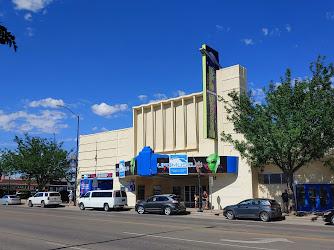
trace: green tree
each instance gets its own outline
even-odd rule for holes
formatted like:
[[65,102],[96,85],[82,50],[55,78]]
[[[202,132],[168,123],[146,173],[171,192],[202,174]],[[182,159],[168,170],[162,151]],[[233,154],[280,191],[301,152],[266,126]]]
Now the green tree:
[[37,183],[39,192],[44,188],[46,184],[52,181],[66,178],[70,168],[69,156],[72,151],[67,151],[62,148],[63,143],[59,143],[54,139],[48,139],[37,137],[32,137],[25,133],[25,138],[23,139],[16,136],[14,140],[17,144],[17,149],[14,151],[7,151],[1,157],[6,166],[22,174],[22,178],[26,179],[29,183],[33,179],[35,179]]
[[229,93],[230,103],[222,99],[228,114],[228,120],[234,124],[234,131],[243,134],[244,139],[238,140],[222,131],[221,140],[232,143],[240,153],[242,157],[247,159],[253,167],[259,167],[262,171],[268,164],[273,164],[280,168],[286,177],[288,194],[292,197],[290,204],[291,208],[296,209],[293,191],[293,174],[302,167],[315,160],[321,160],[325,165],[329,165],[333,168],[333,158],[328,157],[330,150],[334,148],[334,90],[330,79],[334,74],[334,68],[332,63],[325,67],[324,63],[325,58],[319,56],[317,62],[311,63],[310,67],[313,77],[309,79],[291,81],[291,70],[288,68],[284,78],[281,77],[281,83],[278,87],[271,83],[267,91],[264,87],[265,102],[258,104],[252,96],[252,92],[238,94],[234,91]]
[[12,152],[5,149],[0,151],[0,176],[3,172],[9,175],[12,174],[16,173],[15,172],[14,167],[13,169],[10,163],[10,162],[12,158]]
[[7,31],[7,28],[1,25],[0,26],[0,44],[8,44],[10,48],[13,44],[13,47],[16,53],[18,47],[17,46],[15,40],[15,36],[12,35],[11,32]]

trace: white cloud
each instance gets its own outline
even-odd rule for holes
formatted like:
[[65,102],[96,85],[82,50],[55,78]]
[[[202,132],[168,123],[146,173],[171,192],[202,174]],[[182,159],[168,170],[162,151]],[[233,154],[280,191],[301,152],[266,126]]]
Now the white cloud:
[[31,27],[27,27],[27,34],[26,32],[27,36],[29,36],[30,37],[34,35],[33,30]]
[[64,142],[72,142],[72,141],[76,142],[77,140],[77,138],[68,138],[61,140]]
[[216,24],[216,28],[219,30],[223,30],[225,28],[223,26],[217,25]]
[[217,32],[218,31],[224,31],[228,32],[232,29],[229,27],[224,27],[220,25],[216,25]]
[[144,101],[147,100],[147,95],[139,95],[138,98],[140,101]]
[[44,10],[43,13],[43,15],[46,15],[47,14],[47,10]]
[[249,83],[250,86],[254,86],[254,83],[252,82]]
[[265,94],[263,90],[264,89],[252,89],[254,88],[251,89],[252,93],[252,97],[254,98],[255,102],[255,104],[261,104],[265,99]]
[[95,131],[99,128],[96,126],[91,129],[94,131]]
[[[0,143],[0,146],[15,146],[18,144],[14,143]],[[1,152],[0,155],[1,157]]]
[[285,29],[288,31],[286,32],[291,32],[291,27],[288,23],[285,27]]
[[330,20],[333,20],[334,18],[334,11],[332,12],[326,12],[326,18]]
[[9,114],[5,114],[1,109],[0,112],[0,129],[5,131],[9,131],[22,133],[26,132],[43,133],[58,133],[61,129],[69,127],[65,124],[61,124],[61,121],[67,117],[65,113],[58,111],[42,110],[37,114],[32,114],[25,111],[20,111],[13,113]]
[[277,28],[275,28],[271,30],[270,35],[271,36],[280,36],[280,30]]
[[332,81],[331,87],[334,88],[334,77],[331,77],[330,80],[331,83]]
[[29,107],[40,107],[38,106],[46,107],[57,108],[57,105],[64,106],[65,104],[63,100],[62,99],[56,100],[58,99],[49,98],[45,98],[47,99],[42,99],[38,101],[33,101],[28,104]]
[[283,84],[281,82],[277,82],[274,84],[275,88],[277,88]]
[[0,12],[0,17],[3,17],[4,15],[4,14]]
[[31,13],[27,13],[24,17],[24,19],[28,21],[32,21],[31,17],[32,17]]
[[268,29],[266,28],[262,28],[262,31],[266,37],[268,34]]
[[100,105],[96,104],[95,104],[91,107],[93,112],[94,113],[100,116],[105,116],[108,118],[110,118],[112,114],[113,114],[120,111],[124,111],[128,110],[128,106],[127,104],[123,104],[111,106],[105,103],[101,103]]
[[22,10],[27,10],[35,12],[37,12],[42,9],[44,8],[53,2],[53,0],[12,0],[13,4],[15,4],[15,9]]
[[105,132],[109,131],[107,128],[103,127],[102,126],[101,131]]
[[157,99],[153,100],[150,100],[149,103],[158,102],[159,101],[168,99],[166,95],[165,94],[157,93],[159,94],[154,94],[154,97]]
[[179,90],[174,93],[174,97],[184,96],[186,93],[183,91]]
[[254,45],[255,44],[251,38],[247,39],[242,39],[241,41],[243,42],[247,45]]

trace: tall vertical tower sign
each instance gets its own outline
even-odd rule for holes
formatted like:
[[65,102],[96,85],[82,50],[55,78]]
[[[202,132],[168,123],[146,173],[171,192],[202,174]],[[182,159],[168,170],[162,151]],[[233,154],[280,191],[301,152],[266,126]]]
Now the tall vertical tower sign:
[[202,54],[203,76],[203,100],[204,108],[203,106],[204,116],[203,114],[204,120],[204,138],[213,139],[217,140],[217,109],[216,76],[216,70],[220,69],[218,52],[214,50],[207,45],[204,44],[200,50]]

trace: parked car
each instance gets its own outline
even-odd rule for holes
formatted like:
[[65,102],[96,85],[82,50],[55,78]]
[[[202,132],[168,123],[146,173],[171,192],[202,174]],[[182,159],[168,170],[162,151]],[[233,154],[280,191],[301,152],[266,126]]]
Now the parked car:
[[1,198],[0,199],[0,204],[4,205],[8,205],[21,204],[21,199],[18,197],[14,195],[6,195]]
[[22,189],[24,190],[20,190],[16,193],[16,197],[17,196],[21,199],[27,199],[31,196],[31,192],[28,190],[26,190]]
[[31,207],[34,205],[39,205],[43,208],[46,206],[57,206],[61,204],[61,197],[59,192],[40,192],[29,198],[28,201],[28,206]]
[[166,194],[162,195],[156,195],[152,197],[151,197],[145,201],[140,201],[136,204],[135,209],[138,213],[139,214],[143,214],[146,212],[153,212],[164,213],[165,215],[169,215],[173,213],[184,213],[186,212],[186,208],[184,202],[182,202],[179,196],[172,194]]
[[88,192],[83,196],[79,199],[79,207],[82,211],[86,208],[102,208],[106,211],[109,211],[111,207],[112,208],[118,208],[123,209],[126,205],[127,207],[127,196],[125,191],[117,190],[93,190],[95,191],[90,191]]
[[325,211],[323,215],[323,220],[326,222],[328,222],[332,224],[333,226],[334,224],[334,209],[330,209],[330,210]]
[[237,218],[250,218],[259,219],[265,222],[267,222],[274,218],[282,218],[282,212],[279,203],[274,200],[270,199],[247,199],[235,205],[227,206],[223,209],[223,215],[231,220]]

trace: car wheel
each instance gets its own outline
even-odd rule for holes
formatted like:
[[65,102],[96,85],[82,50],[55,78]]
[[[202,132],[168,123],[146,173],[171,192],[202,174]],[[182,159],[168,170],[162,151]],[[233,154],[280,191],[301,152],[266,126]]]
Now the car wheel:
[[41,203],[41,208],[44,208],[45,206],[45,202],[43,200]]
[[235,219],[235,215],[233,211],[227,211],[226,214],[227,219],[231,220]]
[[80,210],[85,210],[85,207],[83,203],[80,203],[79,206]]
[[33,207],[32,201],[29,201],[28,203],[28,207]]
[[170,215],[172,211],[171,209],[172,208],[168,206],[164,208],[164,214],[166,215]]
[[259,218],[260,216],[260,219],[264,222],[268,222],[270,219],[270,217],[268,213],[266,212],[261,212]]
[[108,212],[109,210],[109,205],[108,204],[104,204],[104,211]]
[[144,214],[145,212],[145,210],[143,206],[138,206],[137,211],[138,214]]
[[333,215],[330,220],[331,224],[334,225],[334,215]]

